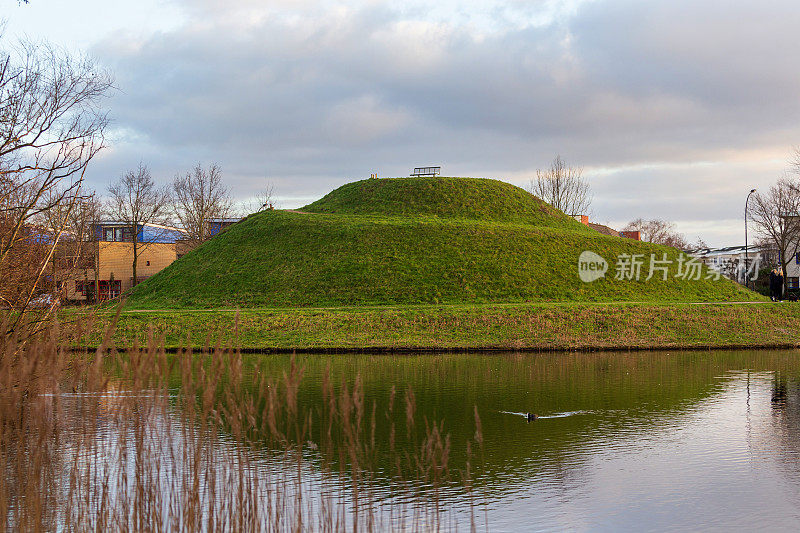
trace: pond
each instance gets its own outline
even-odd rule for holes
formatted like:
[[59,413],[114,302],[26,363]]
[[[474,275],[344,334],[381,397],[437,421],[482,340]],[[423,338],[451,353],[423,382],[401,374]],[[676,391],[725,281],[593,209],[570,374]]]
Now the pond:
[[[474,406],[480,414],[484,445],[483,470],[475,480],[486,499],[486,519],[492,531],[588,529],[596,530],[753,529],[768,523],[772,529],[797,529],[800,519],[800,362],[797,351],[745,352],[458,355],[303,357],[307,403],[318,401],[313,394],[327,366],[336,378],[346,380],[360,374],[368,398],[385,403],[392,387],[414,389],[418,414],[430,420],[442,420],[454,443],[450,467],[463,468],[463,446],[474,434]],[[274,373],[287,364],[286,358],[276,357],[252,363]],[[463,507],[463,493],[453,492],[445,504]],[[538,418],[530,422],[520,413],[537,413]]]
[[[308,529],[379,529],[527,531],[584,530],[715,530],[769,528],[794,530],[800,522],[800,361],[796,351],[724,351],[716,352],[390,355],[251,355],[180,371],[172,356],[166,396],[127,386],[131,367],[107,364],[103,391],[60,390],[51,396],[58,439],[52,448],[58,481],[45,484],[49,490],[70,497],[43,497],[44,505],[58,507],[45,522],[58,529],[91,514],[94,506],[124,507],[102,519],[136,526],[133,515],[179,529],[239,529],[242,524],[270,524],[262,529],[290,530],[299,524]],[[209,395],[177,378],[181,372],[202,372],[207,380],[232,369],[238,380],[222,379]],[[0,491],[12,515],[22,504]],[[209,404],[209,420],[186,414]],[[8,487],[20,482],[20,472],[7,469]],[[247,506],[228,494],[249,493]],[[231,522],[231,508],[247,510]],[[9,520],[12,527],[26,522],[21,515]],[[120,499],[129,486],[139,495]],[[180,403],[181,396],[198,397],[198,402]],[[204,507],[193,516],[182,506]],[[220,423],[210,432],[211,418]]]

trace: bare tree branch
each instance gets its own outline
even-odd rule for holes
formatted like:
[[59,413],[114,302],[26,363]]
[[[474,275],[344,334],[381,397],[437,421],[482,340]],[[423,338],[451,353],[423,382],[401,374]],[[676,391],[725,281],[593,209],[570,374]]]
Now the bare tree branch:
[[104,132],[109,120],[99,104],[112,88],[111,76],[86,58],[73,56],[44,43],[23,42],[12,49],[0,48],[0,300],[18,311],[21,319],[33,299],[46,290],[54,290],[55,280],[48,284],[44,272],[55,253],[68,224],[67,218],[78,202],[84,174],[89,163],[104,146]]
[[787,282],[787,267],[789,263],[796,255],[798,250],[800,231],[800,186],[789,178],[782,178],[765,193],[757,193],[752,197],[748,214],[760,236],[774,244],[779,253],[779,260],[785,283]]
[[116,182],[109,186],[110,197],[107,207],[108,214],[113,219],[121,222],[130,227],[132,232],[133,254],[132,264],[133,276],[133,285],[138,284],[137,269],[139,257],[150,242],[140,242],[139,235],[140,229],[149,224],[166,224],[169,211],[171,198],[168,188],[156,186],[147,167],[140,163],[137,170],[127,172]]
[[567,166],[560,156],[556,156],[549,169],[544,171],[537,170],[536,177],[529,182],[528,191],[569,216],[574,216],[588,213],[592,199],[588,182],[582,176],[582,168]]
[[270,182],[267,182],[250,201],[243,206],[242,210],[244,215],[265,210],[271,210],[278,207],[275,195],[274,185]]
[[641,239],[644,241],[673,247],[685,251],[694,248],[705,247],[705,243],[699,239],[694,245],[689,243],[685,235],[677,231],[674,223],[660,219],[653,219],[647,220],[640,218],[627,224],[622,231],[639,231]]
[[216,164],[212,164],[205,170],[199,163],[193,170],[183,175],[176,176],[172,184],[175,205],[174,210],[176,218],[187,233],[187,238],[190,244],[195,246],[214,236],[212,220],[228,218],[232,211],[232,202],[229,191],[222,183],[222,172]]

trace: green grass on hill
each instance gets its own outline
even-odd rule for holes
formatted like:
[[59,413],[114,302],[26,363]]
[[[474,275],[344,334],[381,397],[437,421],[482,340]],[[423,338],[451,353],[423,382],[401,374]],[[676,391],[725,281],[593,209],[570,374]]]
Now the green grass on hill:
[[581,233],[590,233],[590,229],[572,219],[526,191],[511,184],[497,180],[477,178],[441,177],[414,178],[368,179],[347,184],[333,191],[321,199],[303,208],[302,211],[351,215],[364,215],[412,217],[435,217],[449,219],[469,219],[504,222],[514,222],[543,227],[567,229]]
[[[677,250],[599,234],[557,212],[527,192],[501,181],[460,178],[404,178],[362,181],[342,187],[304,209],[307,213],[272,211],[252,215],[135,288],[129,296],[128,309],[243,307],[316,307],[357,305],[505,303],[579,301],[724,301],[758,299],[756,295],[727,280],[685,280],[676,278],[677,265],[673,263],[667,280],[614,281],[614,264],[619,254],[642,254],[646,264],[652,255],[677,260]],[[578,256],[586,249],[604,256],[611,266],[606,278],[588,284],[580,281],[577,274]]]

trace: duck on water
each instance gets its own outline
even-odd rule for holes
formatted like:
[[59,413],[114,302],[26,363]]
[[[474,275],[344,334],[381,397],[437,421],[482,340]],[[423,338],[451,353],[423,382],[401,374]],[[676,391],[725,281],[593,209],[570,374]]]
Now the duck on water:
[[589,411],[575,411],[559,413],[552,414],[544,416],[529,412],[522,412],[500,411],[500,413],[509,414],[519,416],[521,416],[529,422],[541,419],[548,419],[561,418],[575,415],[584,414],[589,414]]
[[500,411],[501,413],[514,415],[521,416],[527,420],[527,421],[531,421],[535,420],[539,418],[539,415],[534,413],[526,412],[516,412],[504,411]]

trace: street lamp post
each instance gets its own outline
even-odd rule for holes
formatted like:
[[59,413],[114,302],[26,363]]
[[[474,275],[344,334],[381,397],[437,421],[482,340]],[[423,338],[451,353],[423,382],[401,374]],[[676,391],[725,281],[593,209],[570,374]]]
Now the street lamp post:
[[750,191],[746,199],[744,215],[745,237],[745,286],[749,289],[749,279],[748,275],[749,271],[748,262],[749,257],[748,254],[748,229],[747,222],[748,206],[749,200],[751,195],[757,191],[754,187]]

